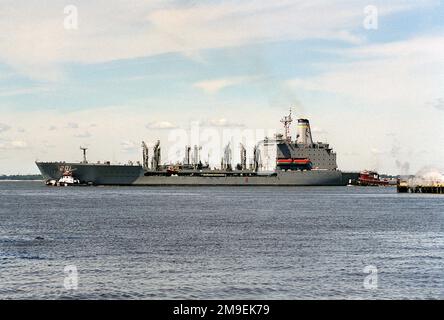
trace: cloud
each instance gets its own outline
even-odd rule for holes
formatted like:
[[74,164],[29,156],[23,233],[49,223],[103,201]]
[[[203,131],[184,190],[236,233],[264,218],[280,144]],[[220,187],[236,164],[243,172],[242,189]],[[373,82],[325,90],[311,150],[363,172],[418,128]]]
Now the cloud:
[[[253,0],[238,2],[231,1],[195,2],[191,5],[178,1],[155,1],[134,0],[130,2],[121,0],[92,2],[84,0],[74,1],[79,13],[78,18],[79,26],[77,30],[67,30],[62,27],[65,16],[63,12],[64,4],[57,1],[47,1],[42,5],[41,1],[31,0],[2,0],[1,15],[9,18],[0,20],[2,35],[0,42],[0,61],[11,66],[18,72],[31,78],[53,81],[59,80],[63,74],[63,65],[67,63],[99,63],[122,59],[130,59],[174,52],[181,53],[195,60],[203,49],[239,46],[270,41],[316,39],[338,40],[356,44],[362,42],[361,37],[348,30],[362,29],[363,9],[368,3],[364,1],[309,1],[277,0],[273,1]],[[379,15],[383,16],[426,6],[434,5],[436,1],[422,1],[417,3],[403,0],[394,0],[378,4]]]
[[7,150],[17,150],[24,149],[28,147],[28,145],[26,141],[18,140],[1,140],[0,143],[0,149]]
[[375,148],[371,148],[370,151],[373,155],[381,155],[385,154],[385,152],[380,150],[381,149]]
[[132,141],[125,140],[120,143],[122,150],[124,150],[126,152],[132,152],[138,149],[139,147],[139,145]]
[[156,122],[151,122],[145,125],[147,126],[144,126],[148,129],[174,129],[178,127],[174,124],[168,121],[158,121]]
[[11,127],[8,125],[1,123],[0,124],[0,133],[4,132],[10,129]]
[[13,149],[22,149],[27,147],[27,143],[25,141],[17,140],[12,140],[10,144]]
[[226,119],[227,118],[219,118],[215,119],[211,119],[202,121],[201,125],[205,126],[220,127],[244,127],[245,125],[241,123],[234,122]]
[[438,110],[443,111],[444,111],[444,99],[442,98],[438,98],[436,99],[432,102],[432,106]]
[[314,126],[311,130],[312,133],[315,134],[326,134],[329,133],[325,130],[319,127]]
[[48,142],[50,141],[45,140],[43,141],[42,142],[42,143],[45,149],[46,148],[55,148],[56,146],[55,144]]
[[67,128],[75,129],[79,128],[79,125],[78,124],[73,122],[69,122],[67,125]]
[[444,49],[444,36],[414,38],[397,42],[364,46],[358,48],[346,49],[337,53],[347,58],[347,62],[330,65],[328,71],[317,75],[291,79],[287,83],[291,88],[311,92],[319,92],[333,94],[338,97],[349,98],[360,104],[371,104],[381,107],[389,105],[394,106],[422,105],[442,94],[441,84],[444,80],[444,63],[442,56]]
[[90,132],[86,131],[73,135],[77,138],[88,138],[92,136]]
[[194,84],[194,86],[207,92],[208,93],[215,93],[228,86],[235,84],[234,82],[226,79],[223,79],[219,80],[214,80],[202,81]]
[[215,79],[202,81],[194,83],[193,86],[202,90],[208,93],[212,94],[216,93],[225,88],[242,84],[252,80],[254,78],[250,77],[230,77],[232,78]]
[[39,94],[43,92],[48,92],[52,90],[48,87],[31,87],[29,88],[22,88],[6,89],[0,90],[0,97],[10,97],[15,96],[28,95]]

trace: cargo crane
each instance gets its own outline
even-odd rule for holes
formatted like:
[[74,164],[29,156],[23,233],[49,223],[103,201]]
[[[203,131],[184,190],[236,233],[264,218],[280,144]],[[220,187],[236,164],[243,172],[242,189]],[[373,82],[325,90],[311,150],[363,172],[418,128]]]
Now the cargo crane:
[[222,160],[222,167],[224,170],[231,171],[232,169],[232,163],[231,165],[232,158],[231,143],[228,143],[224,150],[224,156]]
[[142,140],[143,156],[143,168],[144,170],[148,170],[149,168],[149,150],[145,142],[143,141]]
[[160,140],[158,140],[153,148],[153,154],[151,164],[151,168],[156,171],[159,170],[161,158],[161,151],[160,144]]
[[247,168],[246,148],[245,147],[241,142],[240,145],[240,170],[246,170]]
[[184,164],[185,166],[189,166],[191,164],[190,161],[191,146],[187,145],[186,147],[185,145],[185,153]]

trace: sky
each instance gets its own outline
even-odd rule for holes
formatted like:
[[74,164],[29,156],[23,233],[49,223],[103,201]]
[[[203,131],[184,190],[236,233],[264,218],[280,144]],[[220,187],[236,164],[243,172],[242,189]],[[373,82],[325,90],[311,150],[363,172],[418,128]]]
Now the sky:
[[[185,136],[196,123],[221,133],[237,129],[254,130],[260,140],[260,133],[283,132],[279,120],[292,108],[293,118],[310,118],[314,140],[330,143],[337,154],[339,169],[346,170],[374,169],[382,173],[400,174],[415,173],[427,166],[444,170],[444,4],[439,1],[383,1],[279,0],[211,1],[73,0],[0,0],[0,174],[38,173],[34,161],[81,161],[80,145],[88,147],[90,161],[141,161],[141,140],[151,143],[161,139],[164,161],[175,161],[173,152],[167,150],[173,136]],[[291,127],[292,136],[296,134],[296,120]]]

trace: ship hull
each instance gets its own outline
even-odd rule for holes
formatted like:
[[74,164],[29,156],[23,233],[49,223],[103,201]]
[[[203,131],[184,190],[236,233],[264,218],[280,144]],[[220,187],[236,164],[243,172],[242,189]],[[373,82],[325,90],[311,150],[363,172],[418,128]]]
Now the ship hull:
[[152,176],[152,175],[141,177],[134,182],[134,185],[169,185],[173,186],[186,185],[209,186],[297,186],[334,186],[343,185],[342,180],[342,175],[340,171],[288,171],[286,172],[278,172],[272,175],[240,175],[232,176],[232,175],[213,177],[204,176]]
[[132,184],[143,175],[143,168],[138,165],[118,165],[96,164],[72,163],[42,162],[37,162],[36,164],[45,180],[57,180],[61,178],[63,171],[67,170],[71,171],[74,178],[79,180],[81,184],[108,185],[130,185]]
[[161,173],[151,172],[145,172],[141,166],[71,163],[60,163],[38,162],[37,165],[45,180],[59,179],[66,168],[72,170],[74,178],[78,179],[82,184],[105,185],[126,185],[149,186],[177,186],[181,185],[200,186],[219,186],[223,185],[230,186],[338,186],[345,185],[349,179],[344,179],[344,175],[341,171],[335,170],[317,170],[295,171],[278,171],[272,174],[257,174],[250,172],[237,172],[234,174],[227,173],[216,176],[202,176],[199,171],[192,175],[166,175]]

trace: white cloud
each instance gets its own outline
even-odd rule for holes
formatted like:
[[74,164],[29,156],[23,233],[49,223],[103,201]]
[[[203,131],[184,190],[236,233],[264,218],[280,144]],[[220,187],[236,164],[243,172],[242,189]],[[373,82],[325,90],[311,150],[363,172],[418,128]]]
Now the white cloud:
[[85,131],[78,133],[74,135],[77,138],[90,138],[92,136],[90,132],[88,131]]
[[219,80],[214,80],[202,81],[194,84],[194,86],[203,90],[209,93],[215,93],[228,86],[235,84],[236,83],[227,79],[221,79]]
[[319,135],[323,134],[327,134],[327,131],[319,127],[315,126],[314,125],[311,129],[312,134],[319,134]]
[[40,86],[40,87],[19,88],[10,89],[6,89],[0,90],[0,97],[10,97],[15,96],[28,95],[39,94],[43,92],[48,92],[52,90],[48,87],[44,87]]
[[217,118],[215,119],[211,119],[203,121],[202,124],[204,126],[223,127],[244,127],[245,125],[241,123],[231,121],[225,118]]
[[430,104],[435,108],[439,110],[444,111],[444,99],[442,98],[438,98],[436,99],[432,102]]
[[1,140],[0,143],[0,149],[7,150],[15,150],[24,149],[28,147],[28,145],[26,141],[18,140]]
[[24,141],[18,140],[14,140],[13,142],[12,140],[10,144],[12,148],[17,149],[22,149],[27,147],[27,143]]
[[11,127],[8,125],[1,123],[0,124],[0,133],[4,132],[10,129]]
[[424,106],[429,101],[434,100],[442,95],[441,85],[444,80],[444,62],[441,58],[444,54],[444,37],[439,36],[435,37],[416,38],[398,42],[376,45],[362,46],[358,49],[343,50],[342,55],[348,58],[350,62],[334,64],[329,66],[329,71],[311,77],[297,78],[288,81],[289,85],[296,89],[308,91],[315,91],[334,94],[343,97],[349,97],[361,104],[371,104],[383,108],[388,106],[399,107],[410,105]]
[[67,128],[75,129],[79,128],[79,127],[78,123],[73,122],[69,122],[67,125]]
[[49,148],[51,149],[57,147],[54,144],[46,140],[42,141],[42,143],[44,148]]
[[148,129],[173,129],[178,127],[174,124],[168,121],[158,121],[156,122],[151,122],[145,125],[147,126],[144,126]]
[[137,144],[133,141],[125,140],[120,143],[122,150],[124,150],[126,152],[131,152],[135,151],[139,148],[139,144]]
[[213,94],[225,88],[238,85],[252,81],[255,78],[251,77],[229,77],[231,78],[214,79],[197,82],[193,85],[193,86],[202,90],[208,93]]
[[[199,57],[198,52],[203,49],[242,45],[266,41],[297,40],[313,38],[344,41],[354,43],[363,42],[360,37],[348,31],[362,27],[363,9],[368,3],[364,1],[299,1],[285,0],[267,1],[263,0],[212,2],[196,2],[192,5],[186,5],[179,1],[175,2],[132,0],[131,2],[121,0],[107,1],[77,1],[79,24],[78,30],[64,30],[63,25],[64,16],[63,12],[64,4],[56,1],[17,0],[3,0],[0,9],[0,15],[8,18],[0,20],[0,28],[2,35],[0,42],[0,60],[13,67],[19,72],[33,78],[57,81],[61,77],[63,64],[71,62],[94,63],[148,56],[171,52],[180,52],[194,59]],[[385,2],[377,4],[381,16],[436,3],[435,1],[422,1],[418,3],[402,0],[394,0],[389,4]]]
[[380,149],[374,147],[370,149],[371,153],[375,155],[381,155],[385,154],[385,152],[380,150]]

